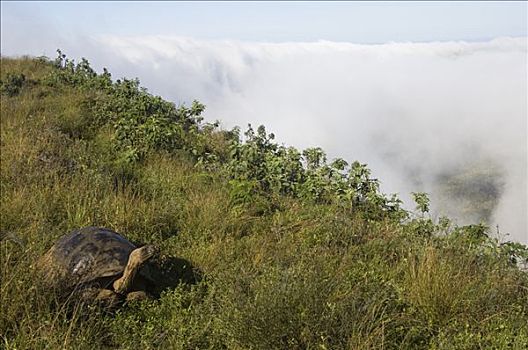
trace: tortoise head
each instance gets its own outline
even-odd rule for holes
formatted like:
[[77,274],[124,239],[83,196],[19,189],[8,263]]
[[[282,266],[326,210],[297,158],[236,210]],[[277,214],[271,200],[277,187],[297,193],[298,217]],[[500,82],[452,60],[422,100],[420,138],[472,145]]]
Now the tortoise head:
[[147,261],[159,252],[159,248],[153,245],[145,245],[145,246],[138,248],[131,252],[129,259],[129,261],[133,261],[133,260],[139,265],[141,265]]

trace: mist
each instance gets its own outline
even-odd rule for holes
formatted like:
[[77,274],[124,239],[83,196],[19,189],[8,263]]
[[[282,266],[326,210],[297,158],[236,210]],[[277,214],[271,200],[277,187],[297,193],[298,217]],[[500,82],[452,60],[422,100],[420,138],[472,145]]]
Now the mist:
[[140,37],[100,36],[63,48],[70,56],[84,55],[99,68],[108,67],[115,77],[138,77],[149,90],[179,104],[198,100],[207,105],[206,120],[221,120],[225,128],[263,124],[283,143],[300,148],[319,146],[326,150],[329,158],[338,157],[368,164],[385,193],[398,193],[407,208],[413,208],[410,192],[424,191],[430,194],[433,218],[448,214],[459,225],[484,221],[494,228],[498,225],[502,238],[528,243],[527,166],[527,38],[499,38],[484,42],[391,43],[370,45],[323,41],[304,43],[260,43],[229,41],[210,41],[179,37],[147,36]]

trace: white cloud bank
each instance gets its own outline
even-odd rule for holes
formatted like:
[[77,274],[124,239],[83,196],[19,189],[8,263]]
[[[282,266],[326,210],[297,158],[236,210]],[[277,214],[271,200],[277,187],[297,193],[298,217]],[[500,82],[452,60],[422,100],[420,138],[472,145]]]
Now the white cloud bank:
[[[131,77],[138,76],[151,91],[177,103],[197,99],[207,105],[207,119],[221,119],[227,127],[263,124],[283,142],[299,147],[321,146],[332,156],[368,163],[386,193],[398,192],[407,203],[411,190],[431,193],[435,211],[458,216],[458,224],[479,218],[471,209],[483,203],[466,203],[468,191],[481,201],[485,200],[477,192],[484,190],[496,194],[498,200],[493,209],[490,225],[498,224],[503,233],[511,233],[510,239],[528,243],[527,206],[527,38],[503,38],[477,43],[458,42],[396,43],[369,45],[329,42],[299,43],[247,43],[231,41],[206,41],[174,37],[120,37],[108,36],[91,39],[92,44],[81,53],[96,62],[107,65],[112,72]],[[446,195],[441,184],[452,183],[458,178],[463,184]]]

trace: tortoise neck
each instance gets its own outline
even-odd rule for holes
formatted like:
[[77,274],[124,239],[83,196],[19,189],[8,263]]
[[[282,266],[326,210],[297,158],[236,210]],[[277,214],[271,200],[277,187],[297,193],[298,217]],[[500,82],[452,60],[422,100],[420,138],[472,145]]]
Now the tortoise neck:
[[133,259],[129,259],[129,261],[125,268],[124,272],[122,277],[114,282],[113,286],[115,291],[120,294],[126,294],[130,289],[132,285],[137,272],[139,268],[139,264],[135,263]]

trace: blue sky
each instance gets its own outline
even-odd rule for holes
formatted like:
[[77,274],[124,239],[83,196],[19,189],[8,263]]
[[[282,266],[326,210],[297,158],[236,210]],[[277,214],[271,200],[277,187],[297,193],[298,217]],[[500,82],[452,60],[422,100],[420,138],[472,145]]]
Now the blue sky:
[[46,45],[57,46],[59,38],[73,38],[80,35],[90,36],[107,35],[161,35],[186,36],[201,39],[233,39],[245,41],[278,42],[327,40],[360,43],[377,43],[411,41],[442,41],[455,40],[478,41],[505,36],[527,36],[527,2],[521,2],[342,2],[22,2],[2,1],[2,54],[32,53],[42,44],[42,51],[49,51]]

